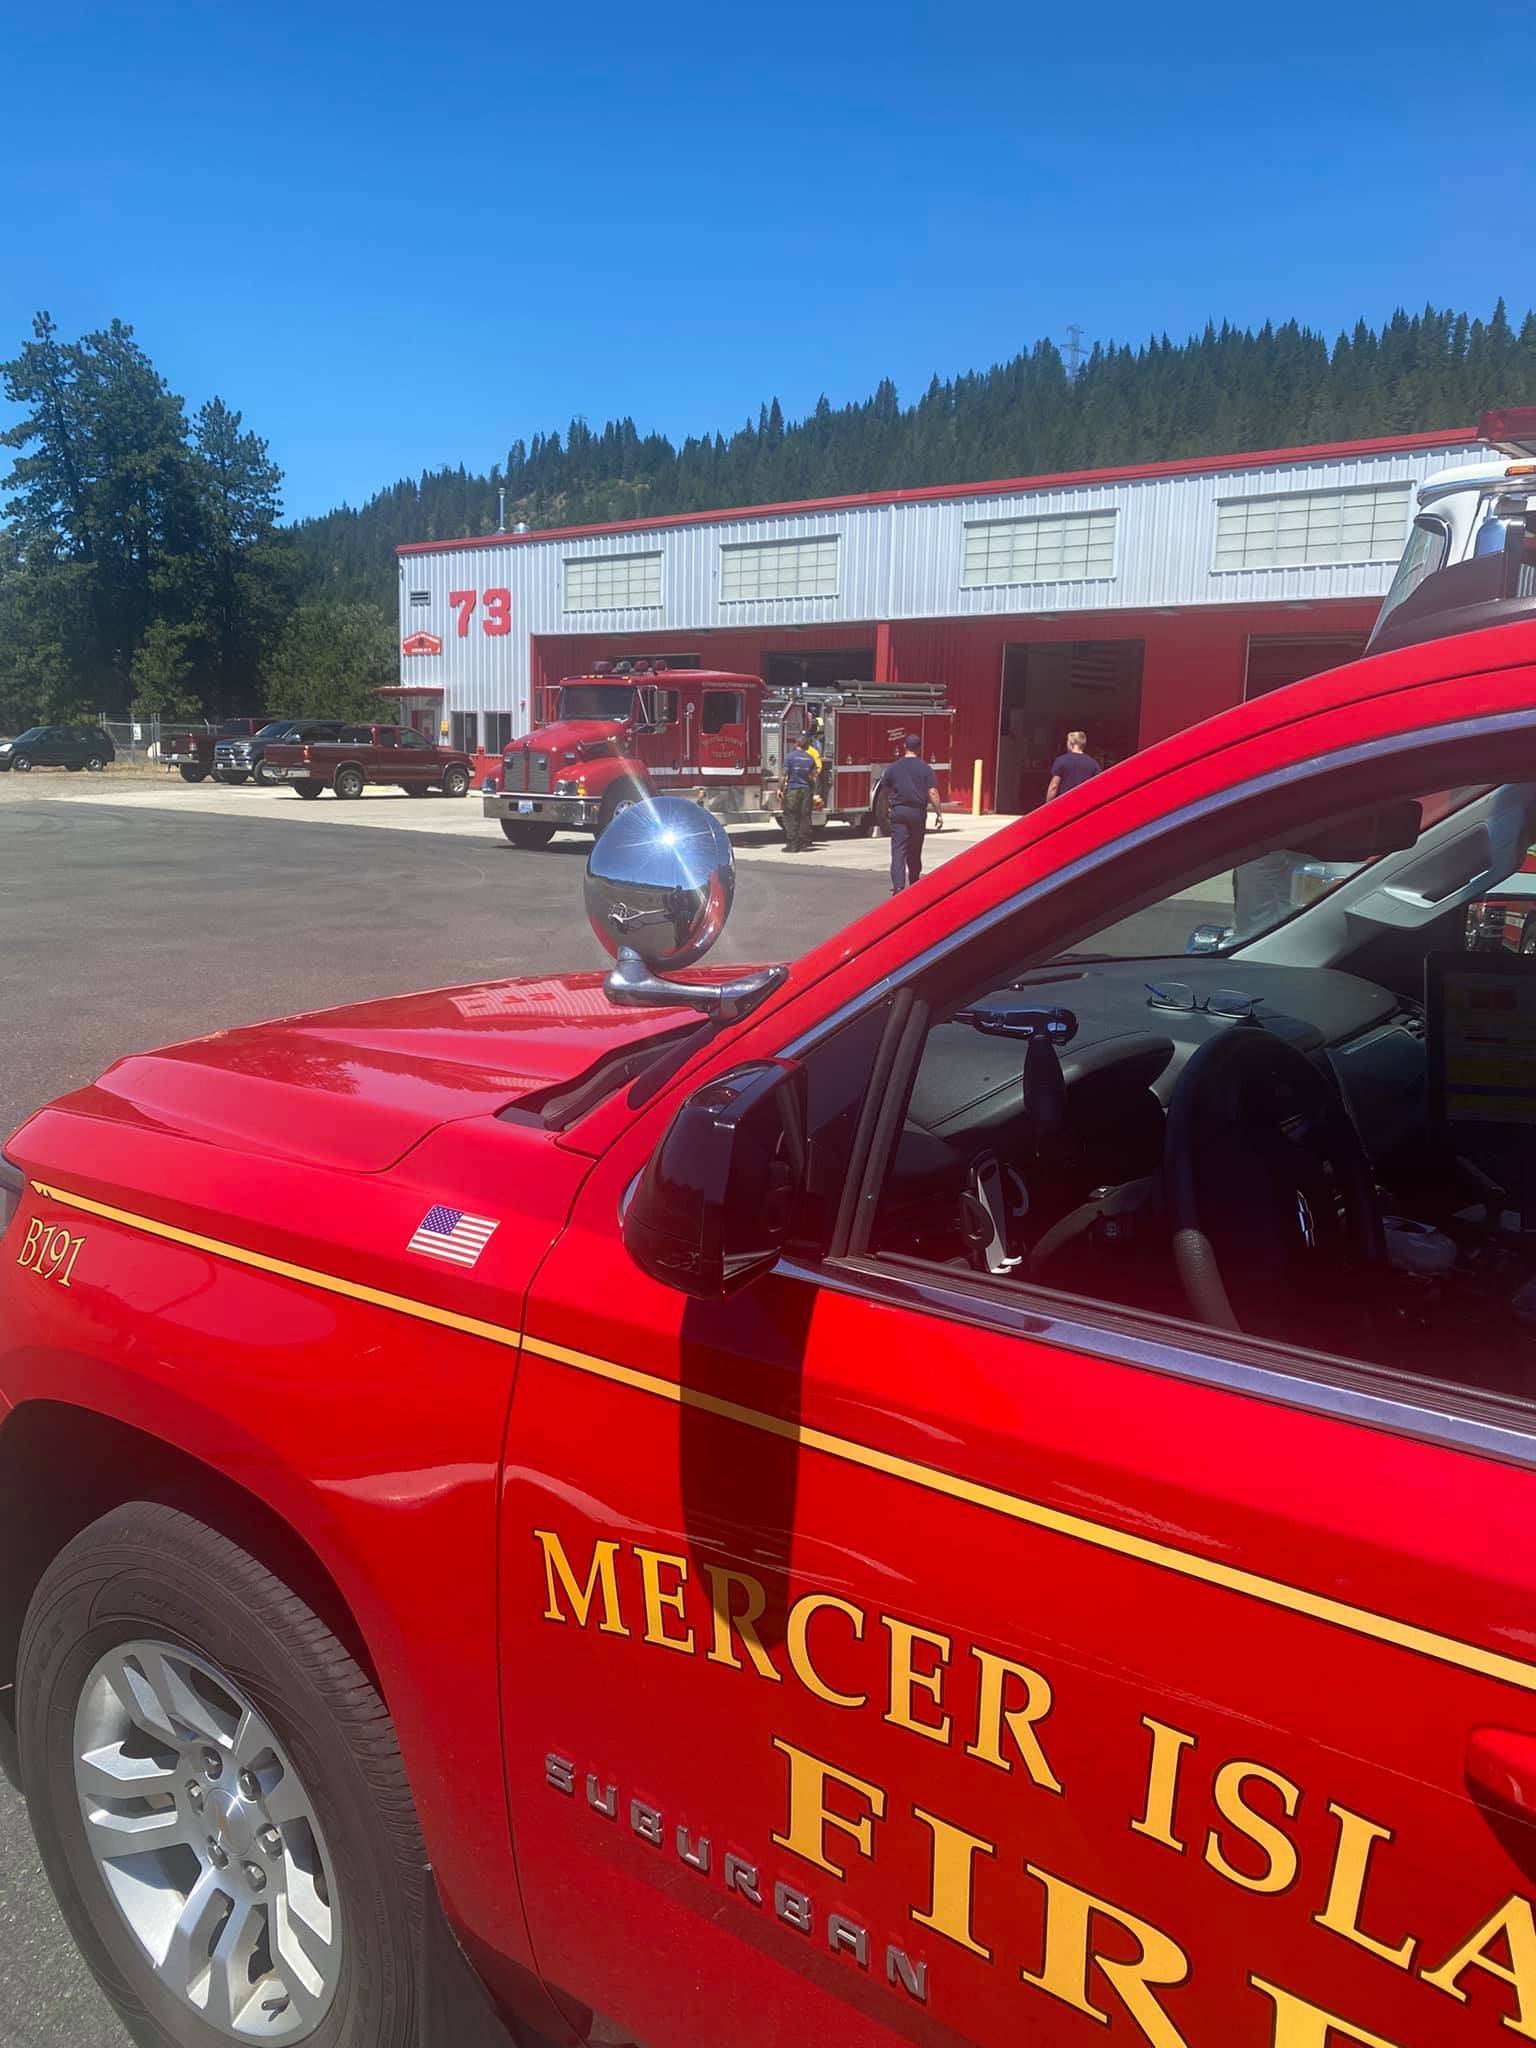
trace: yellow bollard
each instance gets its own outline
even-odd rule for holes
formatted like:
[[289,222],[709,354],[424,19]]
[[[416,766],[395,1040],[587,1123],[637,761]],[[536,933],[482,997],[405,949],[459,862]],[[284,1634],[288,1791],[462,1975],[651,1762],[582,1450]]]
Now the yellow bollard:
[[983,762],[978,758],[973,764],[973,781],[971,811],[972,817],[980,817],[982,808],[982,784]]

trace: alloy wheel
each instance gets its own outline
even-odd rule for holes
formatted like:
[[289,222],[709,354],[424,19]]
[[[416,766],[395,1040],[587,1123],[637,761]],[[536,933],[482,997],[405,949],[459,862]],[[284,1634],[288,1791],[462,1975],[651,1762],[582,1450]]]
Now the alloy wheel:
[[206,1659],[169,1643],[142,1639],[121,1645],[98,1661],[83,1686],[75,1717],[73,1767],[86,1838],[109,1896],[165,1987],[216,2031],[233,2039],[303,2043],[321,2026],[335,1997],[343,1960],[343,1932],[329,1854],[309,1795],[267,1720],[234,1682]]

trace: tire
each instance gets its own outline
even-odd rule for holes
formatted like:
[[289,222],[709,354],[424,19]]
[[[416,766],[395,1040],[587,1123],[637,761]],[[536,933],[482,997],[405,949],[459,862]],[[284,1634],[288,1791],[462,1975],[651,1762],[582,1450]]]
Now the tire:
[[17,773],[26,773],[32,771],[33,763],[29,756],[23,754],[12,756],[11,764],[12,772]]
[[257,763],[252,771],[253,779],[257,787],[272,787],[276,785],[276,777],[263,760]]
[[606,794],[601,804],[596,830],[599,837],[616,816],[644,799],[644,792],[632,783],[615,784]]
[[292,785],[297,795],[301,798],[307,800],[315,800],[321,795],[323,786],[319,781],[304,781]]
[[108,764],[107,758],[98,754],[94,754],[87,759],[85,766],[88,772],[97,773],[104,772]]
[[429,793],[426,785],[418,782],[404,785],[405,793],[411,797],[424,798]]
[[366,786],[366,776],[361,768],[349,764],[338,767],[333,777],[332,786],[337,797],[343,800],[355,800],[361,797]]
[[72,773],[82,772],[84,765],[83,763],[66,763],[67,772]]
[[250,779],[247,771],[227,771],[215,773],[215,779],[228,786],[239,786],[244,784]]
[[178,769],[181,779],[190,784],[197,784],[206,780],[209,773],[207,769],[191,764],[181,763]]
[[[342,1644],[297,1594],[224,1535],[172,1507],[135,1501],[108,1513],[66,1547],[43,1574],[22,1628],[16,1695],[22,1779],[44,1866],[81,1952],[139,2048],[228,2048],[231,2035],[204,2015],[220,1985],[254,2037],[268,2000],[283,1998],[298,2020],[279,2037],[299,2048],[407,2048],[414,2039],[426,1861],[392,1724],[376,1691]],[[126,1746],[139,1775],[122,1778],[128,1793],[143,1795],[145,1759],[174,1834],[156,1850],[141,1832],[128,1838],[138,1875],[152,1856],[156,1887],[125,1887],[120,1908],[103,1874],[129,1853],[105,1826],[114,1798],[101,1767]],[[146,1891],[186,1927],[188,1956],[155,1966],[148,1943],[166,1953],[164,1924],[145,1915]],[[226,1959],[213,1946],[227,1933],[240,1943]],[[77,1776],[77,1759],[88,1748],[98,1767]],[[179,1911],[194,1885],[202,1914]],[[300,1930],[308,1971],[293,1969]],[[94,1794],[96,1819],[85,1819],[81,1800]],[[145,1939],[129,1917],[144,1914]]]
[[504,817],[499,820],[504,835],[514,846],[526,850],[535,850],[547,846],[552,840],[557,829],[554,825],[535,823],[526,823]]
[[471,785],[471,776],[469,771],[461,766],[451,766],[444,771],[441,781],[442,794],[447,798],[459,799],[467,796]]

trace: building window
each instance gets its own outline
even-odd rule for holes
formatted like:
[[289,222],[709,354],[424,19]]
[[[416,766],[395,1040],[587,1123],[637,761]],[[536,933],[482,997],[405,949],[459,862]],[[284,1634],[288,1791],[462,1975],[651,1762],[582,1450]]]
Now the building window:
[[564,565],[564,611],[569,612],[611,609],[633,609],[661,606],[662,558],[659,553],[596,557],[568,558]]
[[722,601],[744,601],[837,595],[840,539],[835,535],[793,541],[726,545],[721,548],[720,596]]
[[1408,517],[1412,485],[1401,483],[1382,486],[1218,501],[1214,567],[1216,572],[1313,564],[1395,560],[1401,551]]
[[451,745],[454,751],[472,754],[479,750],[479,713],[455,711],[451,715]]
[[483,714],[485,730],[485,748],[487,752],[502,753],[511,742],[513,735],[513,718],[511,713],[501,712],[488,712]]
[[1113,577],[1117,512],[1110,510],[1058,516],[966,523],[962,586],[971,587],[1002,584],[1089,580]]

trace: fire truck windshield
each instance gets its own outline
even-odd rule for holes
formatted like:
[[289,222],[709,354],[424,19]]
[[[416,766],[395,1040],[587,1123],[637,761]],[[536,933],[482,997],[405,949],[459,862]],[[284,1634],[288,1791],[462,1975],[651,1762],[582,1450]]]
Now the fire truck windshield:
[[563,683],[560,695],[560,715],[562,719],[588,719],[621,720],[629,716],[633,706],[634,690],[628,683]]

